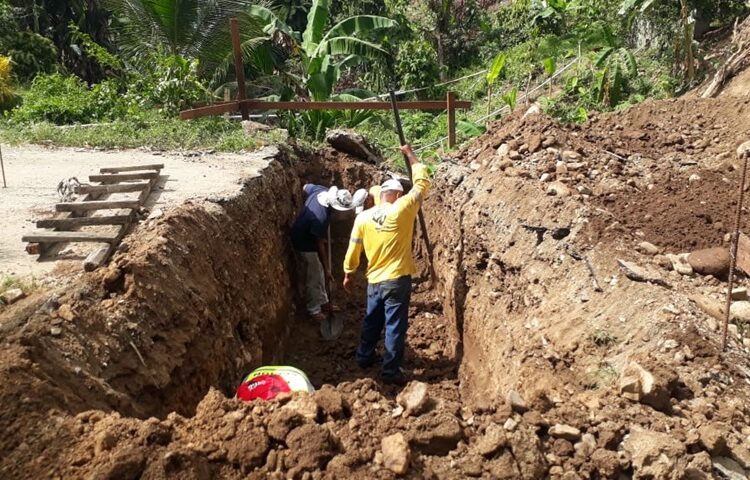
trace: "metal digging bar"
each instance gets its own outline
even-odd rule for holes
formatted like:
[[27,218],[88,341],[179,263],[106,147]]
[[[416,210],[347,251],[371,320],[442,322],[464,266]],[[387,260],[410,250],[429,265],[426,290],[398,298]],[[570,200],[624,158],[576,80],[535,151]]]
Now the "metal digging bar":
[[[430,242],[426,225],[421,207],[418,213],[418,218],[428,257],[430,279],[433,283],[436,279],[433,262],[433,254],[432,247]],[[403,146],[407,144],[403,131],[395,92],[392,88],[389,93],[397,131],[399,137],[400,145]],[[410,181],[413,182],[411,165],[406,155],[404,153],[404,160]]]

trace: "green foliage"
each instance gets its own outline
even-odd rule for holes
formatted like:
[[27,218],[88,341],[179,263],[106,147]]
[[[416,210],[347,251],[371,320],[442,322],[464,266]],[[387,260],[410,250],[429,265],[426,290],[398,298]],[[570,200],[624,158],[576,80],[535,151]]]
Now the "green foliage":
[[20,122],[45,121],[57,124],[80,123],[89,123],[98,117],[95,104],[95,97],[93,92],[82,80],[75,76],[66,76],[58,73],[54,74],[37,76],[24,96],[22,105],[11,112],[13,120]]
[[516,87],[513,87],[511,90],[502,95],[502,99],[504,103],[508,106],[511,112],[515,109],[517,101],[517,97],[518,91]]
[[55,70],[57,55],[57,50],[51,40],[35,33],[27,31],[12,31],[0,36],[0,52],[12,59],[14,75],[21,81],[29,81],[39,73],[48,73]]
[[157,114],[151,113],[140,119],[117,120],[110,123],[104,123],[91,126],[69,126],[62,128],[46,122],[30,124],[0,123],[0,142],[15,144],[23,143],[54,144],[54,145],[111,149],[134,148],[147,148],[157,150],[188,150],[251,151],[267,144],[283,141],[284,136],[279,129],[269,132],[257,132],[250,136],[245,133],[239,123],[217,117],[183,121],[176,119],[164,118]]
[[38,289],[40,286],[34,277],[25,278],[25,279],[10,275],[2,274],[4,275],[0,275],[0,294],[5,293],[8,289],[19,288],[27,295]]
[[12,72],[11,61],[9,57],[0,56],[0,112],[1,112],[11,106],[15,99],[15,94],[13,89],[11,76]]
[[[427,87],[436,84],[435,79],[439,78],[439,67],[436,61],[436,53],[431,43],[423,39],[416,39],[407,41],[400,45],[397,55],[395,68],[397,77],[401,86],[406,89]],[[433,92],[429,91],[423,97],[431,97]]]
[[545,75],[551,77],[555,73],[557,69],[556,62],[555,58],[551,57],[548,57],[542,60]]
[[507,54],[501,51],[495,58],[486,75],[486,80],[488,85],[492,85],[504,72],[507,59]]
[[70,21],[69,28],[71,35],[71,40],[75,46],[87,55],[91,57],[98,62],[101,66],[106,67],[115,71],[120,71],[123,67],[123,63],[119,58],[97,43],[92,39],[90,35],[84,32],[74,23]]
[[157,105],[167,114],[176,115],[179,111],[190,107],[193,102],[206,99],[211,95],[198,78],[198,60],[189,61],[180,56],[171,55],[157,60],[152,79],[153,88],[150,92],[150,101]]

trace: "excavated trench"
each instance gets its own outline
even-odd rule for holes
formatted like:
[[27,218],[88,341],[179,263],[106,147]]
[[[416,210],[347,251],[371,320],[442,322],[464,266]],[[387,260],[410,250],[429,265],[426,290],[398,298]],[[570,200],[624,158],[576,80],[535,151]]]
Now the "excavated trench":
[[[7,478],[64,476],[102,478],[168,478],[143,471],[204,472],[180,478],[266,478],[271,471],[279,478],[305,478],[301,472],[329,473],[335,478],[372,478],[382,437],[403,431],[415,452],[411,471],[428,478],[430,472],[450,472],[442,477],[544,478],[551,466],[598,473],[590,478],[613,478],[632,467],[615,453],[635,417],[642,427],[660,432],[682,427],[669,415],[620,398],[611,390],[617,374],[635,357],[647,368],[666,362],[655,358],[659,339],[675,337],[692,349],[696,361],[681,370],[680,392],[700,391],[692,375],[717,363],[718,353],[692,329],[677,336],[682,323],[650,320],[658,304],[695,312],[688,302],[645,284],[617,283],[614,245],[588,243],[601,211],[586,204],[544,194],[538,185],[492,168],[492,160],[480,170],[444,161],[423,209],[434,248],[435,283],[428,284],[422,238],[415,238],[416,255],[422,270],[412,300],[407,360],[413,379],[428,383],[432,409],[417,417],[395,415],[397,388],[376,384],[377,371],[360,371],[352,358],[364,305],[364,280],[360,274],[354,295],[335,294],[344,309],[345,333],[335,342],[322,342],[317,329],[295,307],[299,298],[288,229],[302,201],[302,186],[306,181],[362,189],[383,179],[383,170],[334,152],[314,153],[286,147],[256,154],[266,164],[259,175],[242,179],[236,195],[191,201],[159,218],[139,225],[105,269],[86,275],[65,291],[39,294],[3,314],[0,331],[5,347],[0,359],[0,405],[0,430],[0,476]],[[284,363],[304,369],[318,389],[314,413],[304,421],[279,414],[274,404],[245,406],[229,400],[242,376],[258,366]],[[556,422],[599,438],[600,465],[548,432]],[[335,214],[332,223],[334,264],[341,265],[354,215]],[[597,291],[579,249],[585,253],[607,291]],[[513,391],[522,395],[521,406],[506,400]],[[67,459],[59,469],[47,465],[55,458]],[[294,428],[302,442],[284,438]],[[483,453],[487,441],[499,443]]]

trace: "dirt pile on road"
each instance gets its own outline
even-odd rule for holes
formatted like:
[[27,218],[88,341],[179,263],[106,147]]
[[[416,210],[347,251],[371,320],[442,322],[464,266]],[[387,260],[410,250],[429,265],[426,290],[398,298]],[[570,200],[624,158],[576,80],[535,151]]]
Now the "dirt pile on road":
[[[364,306],[364,282],[360,277],[354,297],[337,296],[347,329],[336,342],[321,342],[316,326],[293,311],[293,271],[286,236],[303,180],[343,183],[351,188],[367,187],[383,173],[331,152],[314,161],[280,156],[238,196],[190,204],[140,228],[105,272],[85,276],[79,287],[56,298],[30,298],[3,316],[5,352],[0,358],[4,410],[1,470],[6,476],[81,478],[440,478],[703,478],[744,474],[750,469],[748,384],[750,365],[742,319],[733,326],[728,353],[721,354],[717,321],[706,312],[721,308],[722,280],[689,271],[678,255],[699,247],[722,246],[734,200],[714,193],[719,183],[734,192],[738,181],[733,150],[746,138],[747,103],[733,104],[735,114],[719,123],[724,102],[654,102],[594,119],[586,126],[564,127],[541,115],[509,118],[438,168],[433,191],[423,206],[435,249],[436,282],[419,281],[413,297],[406,363],[415,381],[404,389],[377,383],[377,368],[361,371],[352,359]],[[254,367],[277,361],[303,369],[318,390],[313,394],[245,404],[230,399],[237,381]],[[341,263],[352,219],[339,216],[333,223],[334,262]],[[280,198],[273,210],[262,199],[272,193]],[[63,330],[52,336],[51,322]]]

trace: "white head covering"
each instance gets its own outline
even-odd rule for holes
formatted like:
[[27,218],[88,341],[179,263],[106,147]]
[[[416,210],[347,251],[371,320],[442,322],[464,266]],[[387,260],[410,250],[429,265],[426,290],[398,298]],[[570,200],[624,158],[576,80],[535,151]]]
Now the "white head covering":
[[354,198],[348,190],[344,189],[339,189],[335,186],[331,186],[328,191],[319,193],[316,198],[321,205],[325,207],[332,207],[339,211],[346,211],[354,209],[363,203],[367,196],[367,192],[363,190],[356,192]]

